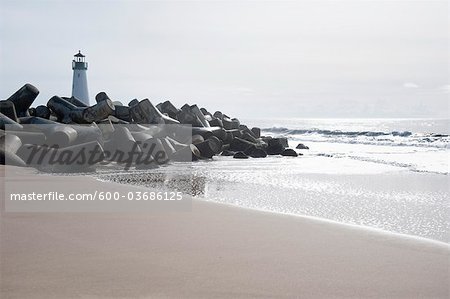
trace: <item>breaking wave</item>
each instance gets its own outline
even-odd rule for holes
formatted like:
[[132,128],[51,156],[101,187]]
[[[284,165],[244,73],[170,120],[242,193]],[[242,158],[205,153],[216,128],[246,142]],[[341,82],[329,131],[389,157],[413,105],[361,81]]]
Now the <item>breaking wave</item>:
[[415,133],[408,131],[394,131],[390,132],[374,131],[349,131],[318,129],[291,129],[283,127],[262,128],[263,133],[282,135],[307,141],[321,141],[332,142],[353,143],[379,145],[404,146],[435,147],[433,148],[449,148],[449,135],[444,134],[422,133]]

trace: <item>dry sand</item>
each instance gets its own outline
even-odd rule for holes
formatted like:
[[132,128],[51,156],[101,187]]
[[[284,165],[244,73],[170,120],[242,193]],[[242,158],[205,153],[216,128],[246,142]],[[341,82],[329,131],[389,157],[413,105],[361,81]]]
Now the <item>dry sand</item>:
[[[191,212],[125,213],[2,213],[0,230],[1,252],[1,298],[239,298],[243,297],[336,298],[449,298],[449,246],[441,243],[306,218],[271,214],[194,200]],[[23,180],[29,179],[24,190],[32,191],[43,184],[60,191],[76,184],[86,190],[105,188],[109,190],[137,190],[141,188],[100,182],[88,177],[61,177],[51,180],[43,176],[25,176]]]

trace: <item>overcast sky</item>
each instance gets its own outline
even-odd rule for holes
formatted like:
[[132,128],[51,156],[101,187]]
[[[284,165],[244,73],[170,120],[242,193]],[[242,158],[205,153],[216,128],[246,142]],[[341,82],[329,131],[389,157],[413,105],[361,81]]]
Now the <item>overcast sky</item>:
[[134,98],[148,98],[155,104],[168,98],[179,107],[186,102],[198,104],[212,111],[219,110],[238,117],[448,117],[450,89],[449,4],[445,1],[306,1],[287,2],[201,1],[196,2],[122,1],[0,1],[0,98],[6,98],[25,83],[33,83],[41,92],[35,104],[44,104],[53,95],[70,96],[72,80],[71,59],[80,48],[89,63],[88,78],[91,103],[98,92],[105,91],[111,98],[125,103]]

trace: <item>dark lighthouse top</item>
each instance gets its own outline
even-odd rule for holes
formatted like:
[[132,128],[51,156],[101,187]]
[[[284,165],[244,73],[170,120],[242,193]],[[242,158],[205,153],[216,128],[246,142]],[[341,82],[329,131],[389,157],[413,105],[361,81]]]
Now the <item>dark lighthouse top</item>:
[[74,58],[72,62],[72,69],[87,70],[88,65],[86,61],[85,63],[85,55],[82,54],[80,50],[78,53],[74,55]]

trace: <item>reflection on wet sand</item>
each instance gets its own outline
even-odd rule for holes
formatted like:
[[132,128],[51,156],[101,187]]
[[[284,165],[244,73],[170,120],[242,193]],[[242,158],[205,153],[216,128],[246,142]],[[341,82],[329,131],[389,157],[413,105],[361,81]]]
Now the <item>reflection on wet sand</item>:
[[137,172],[130,172],[126,173],[119,173],[121,174],[113,173],[101,174],[97,175],[97,178],[118,183],[124,184],[144,186],[150,188],[182,192],[185,194],[193,196],[204,196],[206,191],[206,178],[197,174],[189,173],[183,173],[179,174],[171,173],[159,173]]

